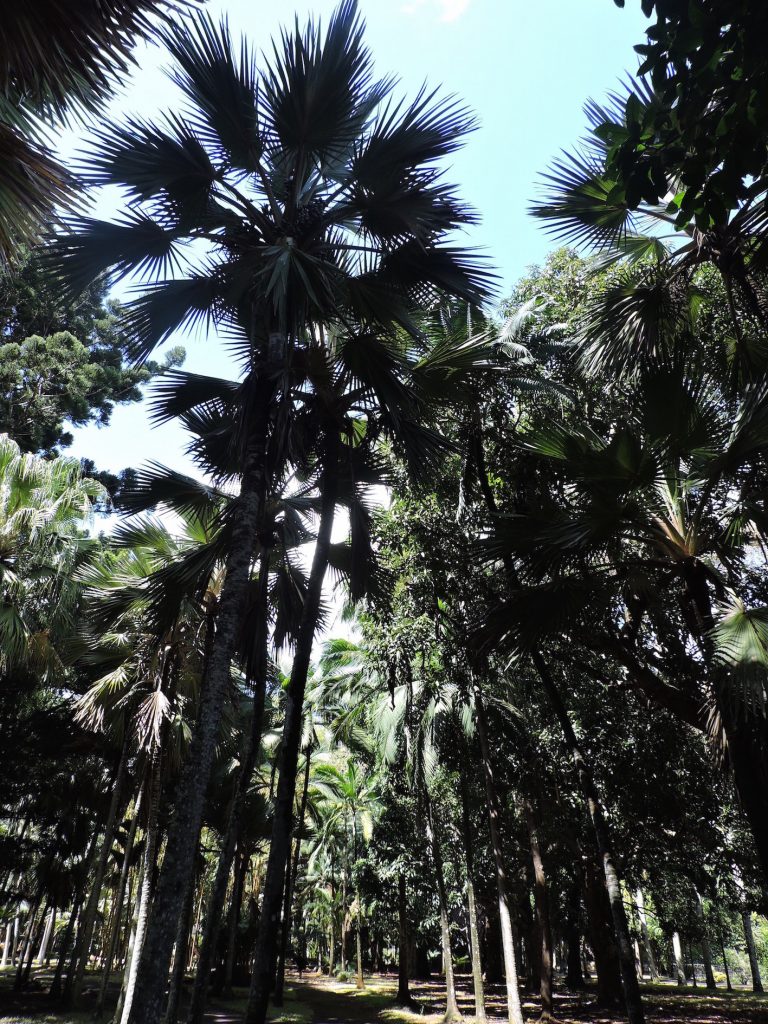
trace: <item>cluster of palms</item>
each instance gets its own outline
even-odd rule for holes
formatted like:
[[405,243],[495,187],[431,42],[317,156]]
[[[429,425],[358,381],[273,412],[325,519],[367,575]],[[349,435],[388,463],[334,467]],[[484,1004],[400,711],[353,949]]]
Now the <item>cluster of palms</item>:
[[[673,968],[684,974],[678,918],[697,943],[714,986],[712,940],[717,932],[727,973],[724,930],[738,908],[755,988],[761,987],[750,910],[765,907],[768,867],[767,597],[764,576],[768,377],[760,195],[755,192],[725,227],[687,228],[670,244],[657,231],[675,220],[668,207],[646,204],[633,214],[607,178],[606,124],[619,134],[633,106],[593,107],[590,153],[557,164],[537,213],[565,237],[600,248],[590,262],[563,252],[520,287],[501,325],[483,312],[494,282],[485,262],[452,240],[475,216],[444,178],[441,163],[476,125],[461,105],[424,90],[406,102],[391,79],[376,79],[355,3],[344,0],[323,30],[315,23],[284,33],[264,63],[226,27],[192,11],[152,26],[145,13],[168,5],[116,4],[104,44],[126,54],[128,35],[150,32],[167,49],[179,105],[154,122],[131,117],[92,131],[77,187],[118,187],[124,206],[111,222],[72,213],[44,254],[55,287],[74,296],[97,280],[135,284],[123,318],[139,363],[181,329],[197,329],[235,353],[243,372],[237,381],[167,370],[153,390],[152,417],[182,422],[201,480],[150,462],[120,494],[123,520],[108,539],[93,537],[93,513],[108,497],[72,460],[22,455],[11,439],[0,440],[0,681],[20,698],[3,712],[11,745],[28,730],[42,767],[25,776],[16,750],[2,797],[4,957],[14,956],[17,988],[57,949],[52,991],[80,1005],[97,950],[99,1012],[107,1005],[114,968],[123,969],[115,1023],[144,1024],[178,1019],[188,967],[195,969],[187,1020],[201,1024],[211,982],[229,994],[236,979],[249,981],[246,1024],[264,1024],[270,999],[280,1005],[289,956],[345,971],[353,934],[356,983],[397,946],[400,1002],[407,1002],[416,946],[428,965],[438,943],[446,982],[446,1020],[460,1017],[454,966],[459,945],[470,955],[476,1014],[482,1020],[491,946],[501,954],[510,1024],[523,1024],[518,978],[539,989],[543,1017],[552,1016],[555,954],[566,960],[568,985],[583,985],[583,959],[594,962],[600,999],[624,1002],[632,1024],[643,1024],[639,948],[654,977],[661,939],[649,937],[648,912],[664,920]],[[0,200],[0,243],[6,254],[73,185],[25,136],[42,110],[89,105],[110,76],[100,60],[35,92],[25,78],[24,38],[4,97],[25,96],[16,123],[1,105],[0,127],[20,149],[10,193],[33,175],[27,204]],[[330,576],[358,609],[359,643],[331,641],[313,669]],[[630,828],[639,806],[652,822],[642,840]],[[663,740],[676,783],[657,778]],[[390,509],[374,510],[373,489],[388,487]],[[656,795],[659,813],[642,804],[645,789]],[[654,105],[655,94],[640,91],[632,103]],[[683,877],[686,899],[668,892]]]

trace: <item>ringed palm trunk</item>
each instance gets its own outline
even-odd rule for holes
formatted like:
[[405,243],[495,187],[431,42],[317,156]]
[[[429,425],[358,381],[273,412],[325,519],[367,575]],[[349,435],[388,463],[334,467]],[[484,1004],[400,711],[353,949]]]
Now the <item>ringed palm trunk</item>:
[[475,1019],[482,1022],[486,1020],[486,1014],[477,909],[474,886],[474,846],[469,811],[469,798],[466,774],[460,771],[462,824],[467,880],[467,896],[469,919],[471,955],[475,1009]]
[[121,754],[113,785],[113,790],[101,844],[97,856],[89,897],[84,909],[76,947],[74,972],[71,990],[71,1000],[74,1007],[79,1005],[87,966],[89,961],[91,946],[101,890],[109,856],[113,844],[118,814],[122,801],[128,761],[128,740],[127,735],[123,743]]
[[582,752],[558,689],[540,652],[535,650],[532,657],[540,679],[560,725],[571,754],[592,823],[603,868],[618,948],[625,1004],[630,1024],[644,1024],[644,1011],[635,967],[633,951],[618,873],[615,866],[609,829],[595,783]]
[[440,910],[442,948],[446,989],[446,1008],[443,1020],[446,1024],[461,1020],[461,1015],[459,1011],[456,996],[447,894],[444,875],[442,853],[440,841],[436,828],[435,814],[424,783],[424,796],[426,807],[426,820],[427,836],[431,849],[437,885]]
[[552,986],[553,981],[552,948],[552,937],[546,876],[538,832],[538,824],[534,807],[527,797],[524,801],[524,810],[529,837],[529,841],[534,872],[534,899],[537,924],[537,931],[540,942],[540,953],[539,957],[540,975],[541,1019],[548,1020],[552,1018],[553,1001]]
[[[254,440],[247,458],[233,522],[224,582],[219,603],[215,633],[203,685],[196,729],[177,787],[174,809],[150,921],[138,971],[139,982],[130,1015],[125,1024],[160,1024],[163,1018],[166,984],[184,896],[191,882],[202,820],[205,799],[213,765],[222,714],[230,684],[231,663],[246,597],[251,563],[256,542],[258,525],[266,494],[266,455],[268,424],[276,382],[275,375],[265,372],[262,386],[254,404],[259,420],[254,429]],[[275,349],[284,347],[282,335],[270,335],[270,357]]]
[[489,734],[483,694],[478,681],[473,679],[476,718],[486,790],[486,805],[495,866],[500,924],[507,994],[507,1008],[509,1024],[524,1024],[518,985],[517,962],[504,854],[501,830],[501,809],[492,766]]
[[254,965],[245,1020],[247,1024],[264,1024],[276,962],[277,938],[287,859],[289,855],[298,758],[301,739],[304,697],[313,643],[319,615],[323,581],[328,565],[336,499],[336,481],[337,458],[335,441],[330,441],[326,466],[323,474],[321,516],[286,699],[285,716],[279,762],[279,772],[269,856],[263,891],[262,907],[255,947]]
[[244,816],[245,806],[262,735],[266,691],[268,627],[267,614],[268,586],[268,553],[264,552],[261,560],[259,582],[259,617],[256,626],[258,634],[256,644],[257,656],[251,728],[245,743],[235,797],[231,805],[225,836],[222,845],[206,914],[188,1019],[189,1024],[199,1024],[203,1021],[211,971],[216,949],[217,938],[225,902],[227,886]]

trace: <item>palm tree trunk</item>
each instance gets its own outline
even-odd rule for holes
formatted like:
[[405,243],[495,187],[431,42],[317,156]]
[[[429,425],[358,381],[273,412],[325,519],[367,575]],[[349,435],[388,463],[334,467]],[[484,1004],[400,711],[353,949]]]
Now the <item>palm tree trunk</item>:
[[723,960],[724,971],[726,979],[726,990],[731,993],[733,989],[730,972],[728,964],[726,948],[724,944],[722,930],[718,928],[718,938]]
[[119,1024],[125,1024],[136,1019],[131,1015],[134,1008],[141,963],[149,919],[153,877],[158,849],[158,815],[161,792],[161,773],[162,759],[158,750],[154,748],[149,769],[149,798],[147,802],[148,818],[146,833],[142,881],[137,900],[136,926],[130,958],[130,965],[126,965],[127,980],[122,992],[122,1006]]
[[193,883],[189,888],[184,909],[179,921],[179,928],[175,947],[166,1014],[166,1024],[176,1024],[186,968],[187,954],[187,946],[195,909],[196,884],[193,879]]
[[35,935],[35,927],[40,906],[40,898],[37,898],[34,903],[30,905],[27,922],[27,925],[21,945],[13,989],[17,992],[21,990],[23,986],[24,976],[24,970],[26,965],[26,961],[32,949]]
[[59,998],[62,992],[62,981],[65,963],[67,959],[82,901],[81,892],[75,899],[67,926],[63,936],[59,958],[49,992],[50,996],[55,999]]
[[51,906],[48,915],[37,957],[38,962],[41,966],[45,961],[51,937],[55,928],[56,912],[55,906]]
[[540,652],[532,651],[532,657],[540,679],[558,720],[575,765],[581,788],[589,811],[604,872],[618,948],[625,1003],[630,1024],[644,1024],[644,1011],[635,966],[628,924],[618,874],[615,866],[609,829],[595,783],[582,752],[558,689]]
[[742,921],[749,961],[752,980],[752,990],[756,993],[761,993],[764,991],[759,968],[750,912],[745,910],[742,914]]
[[697,915],[699,919],[701,927],[701,943],[702,955],[704,963],[706,987],[713,990],[717,988],[713,972],[711,950],[707,931],[702,898],[697,890],[695,893]]
[[441,845],[437,832],[435,817],[431,801],[425,785],[423,784],[426,818],[427,837],[431,849],[439,899],[442,947],[446,989],[446,1010],[443,1018],[444,1024],[462,1020],[456,997],[448,902],[444,875]]
[[681,987],[686,987],[686,977],[683,953],[681,941],[679,933],[675,931],[672,936],[673,961],[677,983]]
[[2,958],[0,961],[0,967],[5,968],[12,959],[13,931],[13,921],[9,921],[5,930],[5,938],[3,946]]
[[107,992],[120,930],[122,911],[126,888],[129,876],[131,858],[137,830],[142,798],[141,791],[135,803],[133,816],[128,831],[118,887],[115,896],[115,907],[113,923],[107,946],[105,962],[95,1014],[97,1018],[103,1014],[105,1000]]
[[469,798],[466,774],[460,771],[460,780],[462,824],[467,882],[467,894],[469,921],[471,957],[475,1006],[475,1020],[482,1022],[486,1020],[486,1014],[477,910],[474,886],[474,846],[469,811]]
[[34,930],[33,930],[26,954],[26,965],[23,972],[22,987],[27,987],[30,978],[33,962],[35,958],[34,954],[35,948],[39,946],[48,923],[49,917],[48,911],[49,907],[47,902]]
[[223,986],[223,995],[227,998],[231,998],[236,946],[237,932],[245,880],[249,862],[249,855],[247,851],[243,851],[240,856],[240,864],[235,867],[235,878],[229,915],[226,953]]
[[649,967],[651,981],[654,982],[658,980],[658,971],[650,940],[646,914],[644,896],[641,888],[637,888],[635,895],[635,903],[637,908],[641,931],[642,941]]
[[281,931],[281,938],[273,1005],[279,1007],[283,1005],[285,966],[292,924],[292,900],[298,869],[301,844],[301,835],[303,828],[307,802],[310,776],[311,760],[311,747],[306,751],[302,793],[298,820],[297,824],[293,865],[288,857],[283,909],[283,923]]
[[[231,663],[247,593],[250,569],[267,488],[266,469],[267,432],[275,385],[275,375],[264,372],[262,393],[253,400],[258,419],[253,435],[254,440],[247,459],[233,521],[224,582],[219,602],[215,634],[203,683],[195,733],[177,786],[174,809],[150,920],[138,970],[139,981],[127,1024],[160,1024],[163,1018],[166,984],[184,896],[190,884],[197,850],[205,800],[219,736],[221,716],[231,683]],[[270,350],[282,344],[282,335],[270,337]]]
[[119,810],[122,803],[124,787],[127,771],[129,749],[128,738],[126,734],[114,779],[112,794],[102,839],[96,860],[90,893],[84,910],[75,953],[75,964],[71,990],[71,1002],[74,1007],[79,1006],[86,969],[88,965],[99,899],[109,856],[113,844]]
[[566,986],[573,992],[584,988],[584,978],[581,955],[581,933],[580,918],[581,900],[580,893],[581,885],[578,875],[572,879],[568,890],[565,917],[565,935],[567,946],[567,961]]
[[486,804],[495,868],[507,994],[507,1008],[509,1024],[524,1024],[518,985],[518,975],[514,936],[507,884],[507,877],[501,830],[501,808],[492,767],[491,750],[484,700],[480,684],[475,676],[473,683],[476,719],[482,759],[486,793]]
[[358,990],[364,989],[365,985],[363,973],[362,954],[361,919],[361,900],[359,887],[356,892],[357,911],[356,916],[356,986]]
[[552,986],[553,981],[552,950],[552,938],[546,875],[542,856],[535,810],[530,800],[526,798],[523,803],[528,832],[532,860],[534,871],[534,899],[538,934],[540,941],[540,977],[541,1019],[548,1020],[552,1018],[553,1001]]
[[268,666],[268,552],[264,551],[260,562],[259,579],[259,609],[255,628],[257,632],[256,642],[257,660],[254,670],[253,706],[250,730],[245,739],[235,797],[232,803],[207,909],[187,1024],[202,1024],[219,930],[226,897],[227,886],[244,816],[247,797],[262,737]]
[[408,930],[407,907],[406,880],[402,870],[398,876],[398,939],[399,943],[398,956],[398,988],[396,998],[397,1005],[408,1007],[412,1005],[413,1001],[409,989],[408,950]]
[[326,468],[323,474],[321,516],[286,699],[285,716],[280,754],[280,767],[273,821],[273,825],[254,960],[254,965],[245,1020],[247,1024],[264,1024],[275,966],[277,937],[287,858],[290,850],[290,838],[298,759],[302,728],[304,696],[315,632],[317,627],[323,583],[328,564],[336,500],[336,450],[334,441],[328,444]]

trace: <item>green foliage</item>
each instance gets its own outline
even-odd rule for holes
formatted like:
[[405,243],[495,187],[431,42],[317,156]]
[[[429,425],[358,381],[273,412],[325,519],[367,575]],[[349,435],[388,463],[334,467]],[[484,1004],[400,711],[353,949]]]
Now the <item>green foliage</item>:
[[66,300],[46,277],[41,265],[40,251],[0,278],[0,318],[3,328],[0,349],[0,429],[11,436],[24,451],[50,453],[71,443],[72,437],[66,425],[80,426],[92,421],[106,426],[115,404],[136,403],[142,396],[142,386],[165,368],[180,365],[185,351],[177,347],[168,353],[161,364],[154,361],[139,368],[128,363],[129,338],[121,322],[120,304],[107,299],[104,283],[93,285],[75,300]]

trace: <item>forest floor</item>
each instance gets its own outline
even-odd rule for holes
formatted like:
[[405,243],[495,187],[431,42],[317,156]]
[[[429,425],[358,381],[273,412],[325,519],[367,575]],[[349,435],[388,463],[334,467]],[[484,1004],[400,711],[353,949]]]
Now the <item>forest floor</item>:
[[[376,975],[366,978],[366,988],[359,992],[354,985],[307,973],[302,979],[292,974],[287,985],[284,1007],[271,1010],[271,1024],[440,1024],[444,1007],[444,988],[438,980],[412,983],[413,1009],[405,1009],[392,1005],[397,986],[395,976]],[[723,990],[709,992],[703,988],[679,990],[675,985],[642,986],[648,1020],[654,1024],[768,1024],[768,996],[757,996],[745,991],[729,993]],[[93,1024],[93,1011],[88,1009],[81,1013],[58,1011],[48,1000],[45,982],[49,979],[41,973],[26,992],[16,995],[12,993],[13,972],[7,969],[0,972],[0,1024]],[[593,993],[588,990],[580,995],[560,991],[556,993],[555,1017],[563,1024],[618,1024],[624,1019],[621,1014],[596,1008]],[[211,1004],[205,1024],[241,1024],[247,992],[238,989],[232,1001],[216,1000]],[[490,1021],[506,1021],[503,986],[487,986],[487,1008]],[[458,978],[460,1009],[467,1020],[472,1019],[474,1007],[469,977]],[[536,1021],[539,1012],[538,1000],[524,998],[525,1019]]]

